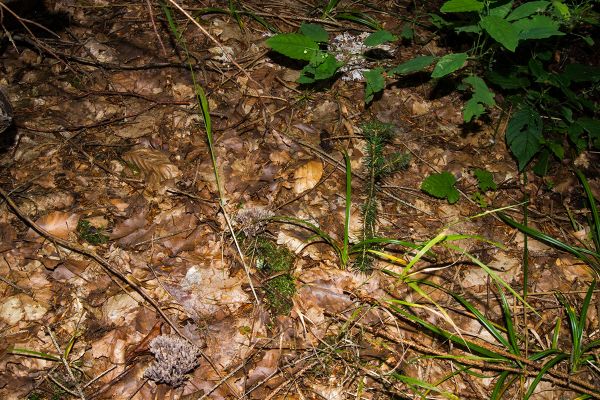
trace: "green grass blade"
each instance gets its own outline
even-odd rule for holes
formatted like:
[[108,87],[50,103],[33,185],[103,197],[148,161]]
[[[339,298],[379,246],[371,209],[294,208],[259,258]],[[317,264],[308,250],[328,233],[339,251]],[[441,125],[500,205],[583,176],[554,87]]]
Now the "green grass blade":
[[506,347],[507,350],[510,350],[510,343],[506,339],[502,333],[496,326],[493,322],[488,319],[474,306],[467,300],[463,297],[458,294],[446,289],[442,286],[428,281],[422,281],[422,283],[435,288],[439,290],[443,291],[451,296],[456,300],[468,311],[473,314],[476,318],[496,340]]
[[579,326],[583,328],[584,330],[587,318],[587,314],[588,310],[597,282],[593,280],[590,285],[586,294],[586,296],[582,305],[582,306],[579,318]]
[[71,351],[77,338],[77,335],[73,335],[69,341],[69,342],[65,348],[63,355],[64,359],[68,359]]
[[352,178],[350,157],[345,151],[344,156],[346,171],[346,189],[345,198],[346,204],[345,209],[344,232],[344,240],[341,260],[343,267],[346,267],[349,260],[349,236],[351,208],[351,182]]
[[596,205],[596,201],[587,180],[581,171],[575,169],[575,172],[582,184],[585,192],[587,196],[590,209],[592,216],[592,234],[597,252],[600,253],[600,218],[598,210]]
[[271,221],[278,222],[286,223],[302,227],[311,231],[320,237],[328,244],[332,247],[341,260],[342,254],[342,249],[332,237],[322,230],[316,225],[312,223],[299,218],[282,216],[275,216],[270,218]]
[[518,344],[516,330],[515,332],[511,310],[505,295],[502,289],[501,289],[497,283],[497,288],[500,295],[501,301],[501,306],[503,311],[507,332],[508,337],[510,345],[509,347],[511,353],[520,356],[520,350]]
[[561,320],[562,319],[558,318],[555,325],[553,332],[551,347],[553,349],[558,349],[558,340],[560,336]]
[[505,371],[500,374],[498,379],[495,385],[494,384],[494,389],[490,397],[490,400],[498,400],[503,399],[503,395],[508,388],[512,385],[517,378],[517,376],[513,377],[505,387],[504,382],[511,376],[512,372],[508,371]]
[[233,0],[228,0],[228,6],[230,13],[231,16],[235,19],[237,23],[239,28],[243,31],[244,27],[243,28],[243,23],[239,14],[236,8]]
[[575,372],[578,360],[582,350],[581,345],[581,339],[583,331],[582,327],[579,324],[579,319],[576,314],[573,307],[569,303],[565,297],[560,293],[555,294],[559,301],[563,306],[566,311],[571,330],[571,347],[572,345],[571,354],[571,370]]
[[600,338],[589,343],[582,348],[583,352],[586,352],[600,346]]
[[61,360],[60,356],[46,353],[40,352],[19,348],[11,348],[8,352],[12,354],[32,357],[39,358],[51,361],[60,362]]
[[529,400],[538,384],[545,375],[547,371],[560,362],[569,356],[565,354],[560,354],[555,357],[546,363],[540,370],[540,371],[532,382],[528,389],[523,398],[525,400]]
[[349,10],[349,11],[340,12],[335,14],[335,18],[339,20],[345,20],[357,23],[368,27],[374,30],[378,30],[382,29],[381,24],[376,20],[367,14],[362,12],[358,11]]
[[562,354],[566,354],[559,351],[560,350],[550,348],[539,352],[537,352],[529,356],[528,359],[534,361],[540,360],[551,355],[559,353]]
[[[597,273],[600,273],[600,266],[585,255],[583,249],[566,244],[559,240],[549,236],[539,231],[520,224],[502,213],[498,213],[498,215],[504,222],[513,227],[534,238],[535,239],[572,254],[595,269]],[[600,254],[593,254],[599,258],[600,258]]]
[[457,246],[448,243],[445,245],[449,248],[461,253],[462,254],[467,257],[481,268],[496,282],[505,288],[523,304],[538,316],[540,314],[530,305],[513,289],[492,270],[486,265],[478,259],[470,254],[465,250]]
[[401,276],[406,277],[411,268],[435,245],[441,241],[445,240],[446,236],[446,232],[442,230],[438,235],[427,242],[424,245],[418,252],[411,260],[403,270]]
[[502,356],[474,343],[464,339],[432,324],[408,312],[400,307],[390,304],[390,309],[416,324],[421,326],[428,330],[432,333],[447,339],[459,345],[464,347],[473,352],[486,357],[492,362],[503,361],[510,361]]
[[331,13],[337,6],[340,1],[341,0],[329,0],[325,7],[324,8],[321,17],[323,19],[329,16]]
[[447,391],[441,389],[434,385],[415,378],[410,377],[394,372],[391,376],[396,379],[412,387],[417,387],[425,389],[428,391],[438,393],[444,397],[448,399],[455,400],[459,400],[459,397]]

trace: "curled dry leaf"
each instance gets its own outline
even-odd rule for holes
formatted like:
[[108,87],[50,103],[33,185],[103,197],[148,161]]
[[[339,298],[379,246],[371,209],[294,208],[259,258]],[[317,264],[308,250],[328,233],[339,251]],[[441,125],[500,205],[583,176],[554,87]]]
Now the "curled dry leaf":
[[293,188],[294,192],[298,194],[311,189],[318,183],[322,176],[323,172],[323,165],[321,161],[315,160],[311,160],[301,166],[294,171],[294,178],[295,180]]
[[181,172],[175,164],[171,163],[167,155],[160,151],[146,148],[142,148],[127,152],[121,157],[127,162],[139,169],[151,189],[157,190],[165,186],[166,181],[173,180],[181,176]]
[[[36,222],[36,224],[49,233],[62,239],[68,239],[69,233],[75,232],[79,219],[79,215],[72,213],[68,213],[55,211],[39,218]],[[29,238],[34,238],[39,236],[33,229],[29,229],[27,236]]]

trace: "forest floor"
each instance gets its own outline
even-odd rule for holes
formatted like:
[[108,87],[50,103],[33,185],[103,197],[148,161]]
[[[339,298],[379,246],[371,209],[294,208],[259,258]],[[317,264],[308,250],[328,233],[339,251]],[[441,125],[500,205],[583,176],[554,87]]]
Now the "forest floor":
[[[471,217],[501,207],[520,222],[526,197],[530,225],[570,243],[583,234],[570,221],[585,221],[582,192],[576,177],[566,168],[558,168],[545,180],[529,174],[524,185],[503,139],[508,112],[495,111],[479,123],[462,124],[462,94],[419,76],[393,82],[366,108],[363,99],[364,83],[340,79],[320,88],[304,88],[295,83],[300,71],[264,46],[269,30],[242,15],[242,27],[228,14],[206,14],[197,19],[210,37],[173,8],[188,47],[196,78],[207,94],[223,203],[219,195],[202,116],[197,105],[191,73],[157,3],[92,0],[83,5],[57,0],[45,13],[54,34],[25,31],[13,20],[13,44],[6,39],[0,50],[0,83],[14,107],[14,125],[4,133],[0,166],[0,399],[175,399],[226,398],[289,399],[489,398],[505,363],[496,368],[416,324],[397,309],[407,305],[421,319],[487,347],[499,346],[495,337],[447,292],[461,294],[492,322],[505,326],[497,284],[466,252],[522,295],[526,284],[528,309],[506,290],[522,355],[551,346],[557,319],[564,323],[557,342],[565,347],[571,341],[565,311],[554,292],[561,292],[578,310],[594,274],[576,258],[535,241],[527,240],[528,258],[524,265],[524,237],[493,214]],[[343,243],[346,199],[345,150],[352,166],[349,242],[358,242],[362,227],[361,205],[372,198],[378,203],[377,236],[422,244],[443,233],[481,236],[489,241],[466,239],[456,243],[463,251],[440,246],[414,266],[409,277],[425,279],[440,286],[412,285],[397,277],[415,255],[398,246],[381,247],[398,260],[375,259],[367,272],[354,269],[352,258],[344,269],[334,247],[317,238]],[[334,20],[321,21],[313,5],[303,1],[243,1],[244,8],[286,32],[296,31],[303,20],[321,23],[333,37],[344,32],[359,33],[368,28]],[[383,148],[385,154],[409,153],[410,163],[378,184],[374,195],[367,193],[365,124],[376,120],[393,126],[394,138]],[[559,368],[536,386],[534,399],[570,398],[600,385],[599,373],[585,368],[569,381]],[[415,40],[396,44],[389,63],[393,66],[419,55],[444,55],[447,51],[432,32],[414,24]],[[400,32],[405,22],[397,16],[426,21],[428,10],[411,8],[413,1],[377,2],[382,10],[363,8],[389,31]],[[426,195],[419,187],[428,174],[449,170],[456,178],[461,197],[455,205]],[[505,398],[520,398],[542,366],[533,362],[517,367],[521,377],[506,389]],[[587,316],[587,340],[599,339],[600,305],[595,292]],[[491,172],[498,188],[482,192],[473,173],[476,168]],[[218,3],[205,1],[185,4],[189,13]],[[286,218],[294,218],[319,226],[321,236]],[[600,180],[591,178],[592,190],[599,197]],[[167,339],[161,351],[152,340],[159,336]]]

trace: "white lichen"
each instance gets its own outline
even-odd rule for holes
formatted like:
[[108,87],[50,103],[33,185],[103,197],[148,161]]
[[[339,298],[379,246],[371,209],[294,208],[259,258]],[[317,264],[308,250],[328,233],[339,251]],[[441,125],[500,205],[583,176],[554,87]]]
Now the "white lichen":
[[364,80],[363,76],[363,72],[371,68],[370,63],[365,57],[365,53],[374,49],[379,49],[392,54],[393,50],[391,46],[384,44],[376,46],[368,46],[363,43],[371,33],[365,32],[358,35],[354,35],[348,32],[345,32],[336,36],[331,42],[329,46],[329,51],[335,55],[337,61],[343,62],[344,64],[339,71],[343,74],[341,79],[347,81],[360,81]]
[[150,342],[149,348],[156,360],[144,373],[145,377],[158,383],[164,383],[174,387],[179,386],[185,382],[186,378],[186,374],[195,369],[199,364],[200,349],[181,338],[177,336],[172,336],[160,335]]

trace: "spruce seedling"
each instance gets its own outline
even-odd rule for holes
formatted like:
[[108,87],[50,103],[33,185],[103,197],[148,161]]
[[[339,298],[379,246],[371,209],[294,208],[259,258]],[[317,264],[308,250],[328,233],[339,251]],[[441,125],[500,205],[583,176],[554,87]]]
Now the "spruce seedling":
[[[366,185],[366,191],[367,197],[365,202],[362,207],[362,216],[363,220],[361,236],[361,241],[363,242],[376,237],[379,200],[377,198],[377,192],[382,180],[408,165],[409,159],[408,154],[396,153],[386,157],[384,154],[385,145],[389,144],[394,134],[394,125],[384,123],[375,120],[362,126],[365,143],[366,156],[363,162],[363,167],[366,171],[367,180]],[[363,246],[356,259],[354,265],[357,269],[364,272],[371,270],[372,257],[367,246]]]

